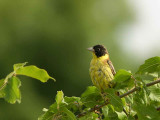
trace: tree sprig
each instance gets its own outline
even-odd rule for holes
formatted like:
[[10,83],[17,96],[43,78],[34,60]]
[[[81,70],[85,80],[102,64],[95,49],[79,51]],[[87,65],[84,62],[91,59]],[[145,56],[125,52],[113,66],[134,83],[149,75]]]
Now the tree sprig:
[[[90,112],[95,112],[93,111],[98,110],[106,105],[110,104],[108,103],[110,102],[107,102],[102,105],[96,106],[93,108],[92,108],[86,112],[81,113],[77,115],[77,118],[79,118],[86,115],[86,114]],[[121,95],[118,96],[121,98],[122,98],[133,93],[134,92],[142,88],[139,87],[136,87],[132,89],[125,93]],[[149,87],[156,84],[160,83],[160,78],[158,79],[157,80],[146,84],[147,87]],[[160,110],[160,107],[158,107],[157,110]]]
[[[80,97],[74,97],[76,96],[70,97],[64,96],[64,93],[62,91],[58,91],[55,98],[55,102],[47,109],[43,109],[44,113],[37,119],[40,120],[94,120],[98,119],[111,120],[134,120],[138,118],[138,120],[142,120],[153,119],[157,120],[160,119],[159,111],[160,111],[160,69],[160,57],[154,57],[145,61],[145,63],[141,65],[135,74],[134,74],[129,71],[123,69],[118,71],[115,76],[113,82],[115,86],[107,89],[102,93],[99,89],[94,86],[90,86],[84,91]],[[47,82],[49,78],[55,80],[54,78],[50,77],[46,71],[35,66],[34,65],[26,66],[26,63],[20,63],[13,66],[13,72],[6,76],[6,78],[0,80],[0,98],[4,98],[8,102],[12,104],[21,102],[21,93],[20,91],[21,81],[18,77],[21,75],[34,78],[43,82]]]

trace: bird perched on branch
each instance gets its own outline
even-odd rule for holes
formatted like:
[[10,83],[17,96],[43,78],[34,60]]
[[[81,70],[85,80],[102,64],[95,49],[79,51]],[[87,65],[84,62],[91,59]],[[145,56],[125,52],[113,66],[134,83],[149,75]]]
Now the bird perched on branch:
[[113,87],[113,83],[111,81],[113,80],[114,76],[116,73],[113,65],[109,58],[109,55],[107,49],[102,45],[96,45],[90,48],[87,49],[92,52],[93,56],[92,60],[91,60],[89,72],[91,77],[92,82],[102,93],[105,89],[109,88],[112,88]]

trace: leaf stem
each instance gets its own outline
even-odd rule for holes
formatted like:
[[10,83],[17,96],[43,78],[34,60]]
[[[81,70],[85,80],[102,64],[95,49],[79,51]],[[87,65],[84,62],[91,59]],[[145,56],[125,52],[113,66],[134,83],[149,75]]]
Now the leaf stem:
[[11,72],[9,75],[8,74],[4,80],[4,81],[3,85],[0,87],[0,91],[5,87],[8,82],[8,79],[15,75],[15,72]]

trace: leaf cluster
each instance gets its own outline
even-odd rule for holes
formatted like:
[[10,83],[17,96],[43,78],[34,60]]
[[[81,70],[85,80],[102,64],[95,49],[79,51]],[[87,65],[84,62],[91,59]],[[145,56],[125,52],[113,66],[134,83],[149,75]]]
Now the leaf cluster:
[[[114,86],[113,88],[109,88],[102,92],[94,86],[90,86],[82,93],[80,97],[74,97],[76,96],[69,97],[63,95],[65,94],[61,91],[58,91],[56,96],[55,101],[48,109],[45,108],[43,109],[44,113],[37,119],[40,120],[98,120],[148,120],[153,119],[151,120],[156,120],[160,119],[160,113],[156,109],[160,104],[160,76],[159,78],[160,72],[160,57],[154,57],[145,61],[145,63],[140,66],[136,73],[132,73],[126,70],[119,70],[116,74],[113,81]],[[40,69],[33,65],[25,67],[26,63],[14,64],[14,71],[7,75],[5,79],[0,80],[0,98],[4,98],[7,102],[12,103],[19,102],[20,104],[21,99],[21,95],[19,87],[21,86],[21,82],[18,76],[23,75],[37,79],[43,82],[47,82],[48,79],[55,79],[50,77],[46,71],[42,69]]]
[[55,79],[49,76],[47,72],[43,69],[41,69],[33,65],[28,66],[24,66],[28,63],[24,62],[26,63],[19,63],[14,65],[13,68],[13,72],[11,72],[8,76],[7,74],[6,78],[0,80],[0,98],[3,98],[8,102],[12,104],[16,103],[16,102],[20,103],[21,101],[21,93],[20,91],[21,81],[18,77],[19,75],[20,77],[20,75],[29,77],[34,78],[41,81],[42,82],[47,82],[48,79],[52,79],[55,80]]
[[[156,120],[160,119],[160,114],[156,109],[157,106],[160,105],[160,89],[159,84],[154,85],[148,88],[145,83],[152,82],[157,79],[159,79],[159,75],[160,69],[159,70],[160,64],[160,57],[154,57],[145,61],[145,63],[139,67],[138,71],[134,74],[128,71],[124,70],[119,70],[116,74],[113,81],[111,81],[115,84],[114,88],[110,88],[106,89],[104,93],[103,93],[98,89],[94,86],[89,86],[80,97],[64,97],[63,93],[62,91],[58,91],[56,98],[55,103],[51,105],[49,109],[40,117],[39,116],[39,120],[75,120],[79,119],[80,120],[98,120],[102,119],[107,120],[147,120],[151,119]],[[135,92],[126,96],[122,98],[119,96],[127,93],[130,89],[134,89],[132,88],[136,88]],[[154,75],[156,74],[157,76]]]

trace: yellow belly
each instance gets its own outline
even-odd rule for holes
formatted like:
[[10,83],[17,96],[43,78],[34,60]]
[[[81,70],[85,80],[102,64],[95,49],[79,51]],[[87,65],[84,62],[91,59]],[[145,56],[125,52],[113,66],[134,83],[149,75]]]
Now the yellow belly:
[[96,60],[92,60],[90,66],[90,71],[89,69],[91,78],[93,84],[99,89],[101,90],[99,91],[104,91],[106,89],[110,87],[112,87],[112,85],[110,81],[113,80],[114,77],[110,68],[108,64],[106,62],[105,65],[102,61]]

